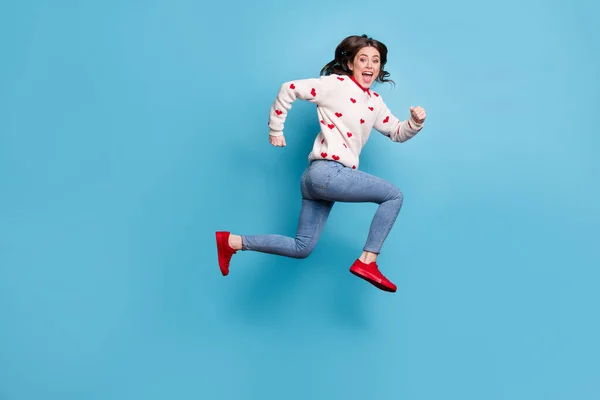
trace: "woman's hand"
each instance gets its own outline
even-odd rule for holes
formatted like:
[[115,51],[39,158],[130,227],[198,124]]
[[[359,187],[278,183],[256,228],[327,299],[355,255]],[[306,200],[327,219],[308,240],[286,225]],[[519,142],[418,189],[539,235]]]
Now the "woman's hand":
[[426,118],[426,113],[424,109],[420,106],[416,107],[410,107],[411,119],[412,117],[413,121],[420,125],[421,123],[422,125]]
[[273,146],[278,147],[285,147],[286,145],[285,139],[283,135],[281,136],[274,136],[270,135],[269,138],[270,138],[270,142]]

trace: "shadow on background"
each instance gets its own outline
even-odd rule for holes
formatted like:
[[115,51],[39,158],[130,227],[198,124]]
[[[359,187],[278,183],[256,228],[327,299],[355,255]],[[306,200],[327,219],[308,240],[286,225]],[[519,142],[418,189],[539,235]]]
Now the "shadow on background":
[[321,250],[313,253],[308,259],[296,260],[274,255],[267,255],[243,266],[253,272],[247,274],[244,280],[230,296],[234,312],[249,323],[265,323],[282,326],[294,319],[327,321],[323,323],[362,329],[369,329],[367,314],[369,303],[366,298],[378,289],[350,274],[348,270],[354,259],[353,255],[357,250],[342,242],[334,243],[330,238],[323,238],[320,242]]

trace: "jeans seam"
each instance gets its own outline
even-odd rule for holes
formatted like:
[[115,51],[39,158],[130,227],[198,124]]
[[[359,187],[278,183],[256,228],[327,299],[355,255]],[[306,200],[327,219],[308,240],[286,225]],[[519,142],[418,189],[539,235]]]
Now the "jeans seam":
[[[312,234],[314,235],[311,235],[311,241],[307,244],[306,249],[311,251],[309,252],[312,252],[313,247],[316,247],[316,234]],[[321,226],[323,220],[323,216],[321,216],[317,226]],[[296,241],[297,239],[297,234],[296,236]],[[297,251],[298,253],[300,252],[298,251]]]

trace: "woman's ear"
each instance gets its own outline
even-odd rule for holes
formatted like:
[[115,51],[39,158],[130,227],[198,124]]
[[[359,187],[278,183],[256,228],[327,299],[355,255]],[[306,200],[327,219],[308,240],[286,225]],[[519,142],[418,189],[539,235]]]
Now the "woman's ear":
[[347,61],[347,66],[350,71],[352,71],[353,67],[353,62],[350,60]]

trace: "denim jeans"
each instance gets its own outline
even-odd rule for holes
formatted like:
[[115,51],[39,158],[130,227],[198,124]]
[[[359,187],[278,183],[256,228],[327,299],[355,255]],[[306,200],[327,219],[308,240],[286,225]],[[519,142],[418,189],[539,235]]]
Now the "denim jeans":
[[364,172],[352,169],[334,161],[324,160],[318,160],[312,162],[303,173],[301,180],[302,205],[295,238],[276,234],[254,235],[242,235],[242,250],[254,251],[285,256],[295,258],[307,258],[315,247],[335,202],[369,202],[379,204],[371,223],[369,233],[363,250],[374,253],[379,254],[385,240],[393,226],[400,211],[403,201],[403,194],[398,188],[384,180]]

